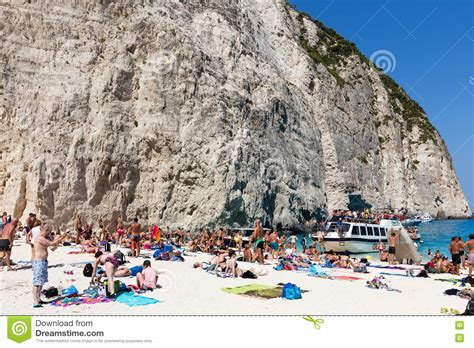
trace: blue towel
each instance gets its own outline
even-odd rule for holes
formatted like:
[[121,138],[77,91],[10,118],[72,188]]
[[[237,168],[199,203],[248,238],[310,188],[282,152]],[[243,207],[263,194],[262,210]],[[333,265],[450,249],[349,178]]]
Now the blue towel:
[[309,275],[316,276],[328,276],[328,274],[323,268],[321,265],[311,265],[309,271]]
[[155,299],[142,296],[136,296],[131,292],[127,292],[120,294],[116,299],[117,302],[125,304],[131,307],[148,305],[153,304],[160,302],[160,301]]

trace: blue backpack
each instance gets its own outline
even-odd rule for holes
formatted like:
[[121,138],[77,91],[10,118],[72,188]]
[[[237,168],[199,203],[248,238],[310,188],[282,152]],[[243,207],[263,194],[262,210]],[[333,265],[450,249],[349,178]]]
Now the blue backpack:
[[284,285],[282,293],[282,297],[286,299],[292,300],[297,299],[301,299],[302,297],[301,293],[301,289],[297,286],[296,285],[291,283],[288,283]]

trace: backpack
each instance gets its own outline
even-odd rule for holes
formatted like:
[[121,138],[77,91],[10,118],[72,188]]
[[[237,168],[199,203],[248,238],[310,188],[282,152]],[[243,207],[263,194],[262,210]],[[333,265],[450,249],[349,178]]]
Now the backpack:
[[89,263],[85,265],[83,271],[83,275],[86,277],[90,277],[92,276],[93,268],[92,264],[90,263]]
[[284,285],[282,292],[282,297],[286,299],[292,300],[297,299],[301,299],[302,297],[301,293],[301,289],[297,286],[296,285],[291,283],[288,283]]
[[125,262],[125,256],[122,252],[118,250],[118,251],[115,252],[114,257],[119,263],[119,265],[121,265],[125,264],[126,260]]

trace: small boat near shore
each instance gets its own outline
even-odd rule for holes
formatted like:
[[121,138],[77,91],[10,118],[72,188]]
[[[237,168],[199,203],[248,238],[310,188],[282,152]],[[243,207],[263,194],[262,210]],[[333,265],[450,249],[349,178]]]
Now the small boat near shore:
[[[391,230],[401,230],[401,235],[400,240],[404,242],[405,253],[411,257],[405,257],[414,259],[418,257],[417,246],[415,242],[420,241],[420,236],[417,232],[416,235],[410,235],[399,220],[382,219],[378,224],[370,222],[331,221],[326,224],[326,230],[323,234],[324,239],[323,243],[326,250],[332,250],[335,252],[348,252],[352,254],[368,253],[377,252],[379,242],[388,243],[388,235]],[[312,234],[311,238],[317,240],[317,235]]]

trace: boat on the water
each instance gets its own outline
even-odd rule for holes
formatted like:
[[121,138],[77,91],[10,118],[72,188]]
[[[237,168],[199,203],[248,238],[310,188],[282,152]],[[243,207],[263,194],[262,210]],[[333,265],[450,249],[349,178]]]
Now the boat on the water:
[[434,220],[434,218],[428,213],[423,214],[420,218],[419,216],[419,218],[423,223],[430,222]]
[[422,221],[420,218],[416,217],[411,217],[407,218],[403,219],[405,220],[401,220],[401,224],[405,227],[414,227],[419,225],[423,222]]
[[[387,245],[388,241],[387,237],[392,229],[396,230],[401,229],[411,243],[415,251],[417,248],[415,242],[420,240],[420,236],[417,232],[415,236],[410,236],[399,220],[381,219],[378,224],[371,222],[349,221],[339,222],[333,221],[327,222],[324,234],[324,248],[336,252],[348,252],[352,254],[377,252],[380,241]],[[311,237],[316,240],[318,236],[313,234]]]

